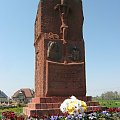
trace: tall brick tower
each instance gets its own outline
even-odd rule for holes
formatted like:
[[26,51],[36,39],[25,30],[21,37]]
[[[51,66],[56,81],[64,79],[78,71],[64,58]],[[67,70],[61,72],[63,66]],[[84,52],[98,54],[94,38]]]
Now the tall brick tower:
[[83,19],[84,21],[82,6],[82,1],[80,0],[40,0],[40,2],[38,6],[38,9],[35,22],[35,37],[34,41],[35,51],[35,98],[33,98],[31,103],[28,104],[28,108],[25,108],[24,111],[25,114],[29,115],[37,111],[38,114],[41,115],[51,113],[56,113],[54,112],[60,113],[59,107],[63,100],[68,97],[73,95],[77,97],[79,99],[81,99],[85,101],[89,101],[91,100],[91,96],[86,96],[86,89],[85,66],[85,50],[83,36]]

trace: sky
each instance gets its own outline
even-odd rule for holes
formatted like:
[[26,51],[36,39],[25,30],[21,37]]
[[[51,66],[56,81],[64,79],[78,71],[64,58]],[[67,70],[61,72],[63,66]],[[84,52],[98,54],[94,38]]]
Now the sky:
[[[95,96],[99,95],[104,92],[109,91],[120,91],[120,33],[120,14],[119,16],[120,9],[119,4],[120,6],[120,0],[83,0],[84,23],[83,28],[83,33],[85,44],[85,48],[86,70],[87,94],[88,95]],[[34,82],[35,58],[33,42],[34,40],[34,24],[39,0],[2,0],[0,4],[0,90],[4,91],[10,98],[16,90],[23,88],[29,88],[34,89]]]

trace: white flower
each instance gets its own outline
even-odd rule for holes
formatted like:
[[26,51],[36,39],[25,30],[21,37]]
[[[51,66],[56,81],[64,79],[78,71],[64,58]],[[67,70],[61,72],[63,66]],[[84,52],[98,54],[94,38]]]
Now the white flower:
[[66,110],[66,106],[63,102],[60,107],[60,109],[63,113],[68,112]]
[[71,96],[70,99],[76,100],[77,98],[75,96]]
[[70,99],[68,99],[64,100],[60,107],[60,109],[63,113],[67,112],[68,114],[76,116],[80,113],[82,113],[83,114],[87,107],[86,103],[84,101],[78,100],[75,96],[71,96]]

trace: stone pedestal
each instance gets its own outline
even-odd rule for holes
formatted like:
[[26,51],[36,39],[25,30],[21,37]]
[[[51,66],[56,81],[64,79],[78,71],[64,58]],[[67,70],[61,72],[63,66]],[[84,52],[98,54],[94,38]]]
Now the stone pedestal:
[[[24,113],[29,116],[32,115],[36,114],[40,116],[49,115],[56,115],[60,114],[58,115],[63,115],[61,111],[60,110],[60,106],[63,101],[69,97],[46,97],[42,98],[36,97],[37,98],[33,98],[31,103],[28,104],[28,107],[25,107],[23,110]],[[88,97],[83,96],[85,97],[78,97],[78,99],[85,101],[86,101],[86,102],[88,106],[87,111],[90,112],[88,111],[93,111],[97,108],[101,108],[99,107],[99,103],[97,102],[92,102],[91,100],[91,96],[86,96]]]

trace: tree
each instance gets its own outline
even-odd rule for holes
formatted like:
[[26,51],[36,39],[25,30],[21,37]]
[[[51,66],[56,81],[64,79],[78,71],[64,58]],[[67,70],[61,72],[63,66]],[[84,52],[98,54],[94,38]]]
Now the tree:
[[106,92],[101,94],[99,97],[97,96],[94,98],[98,99],[111,100],[120,100],[120,93],[116,91],[108,91]]

